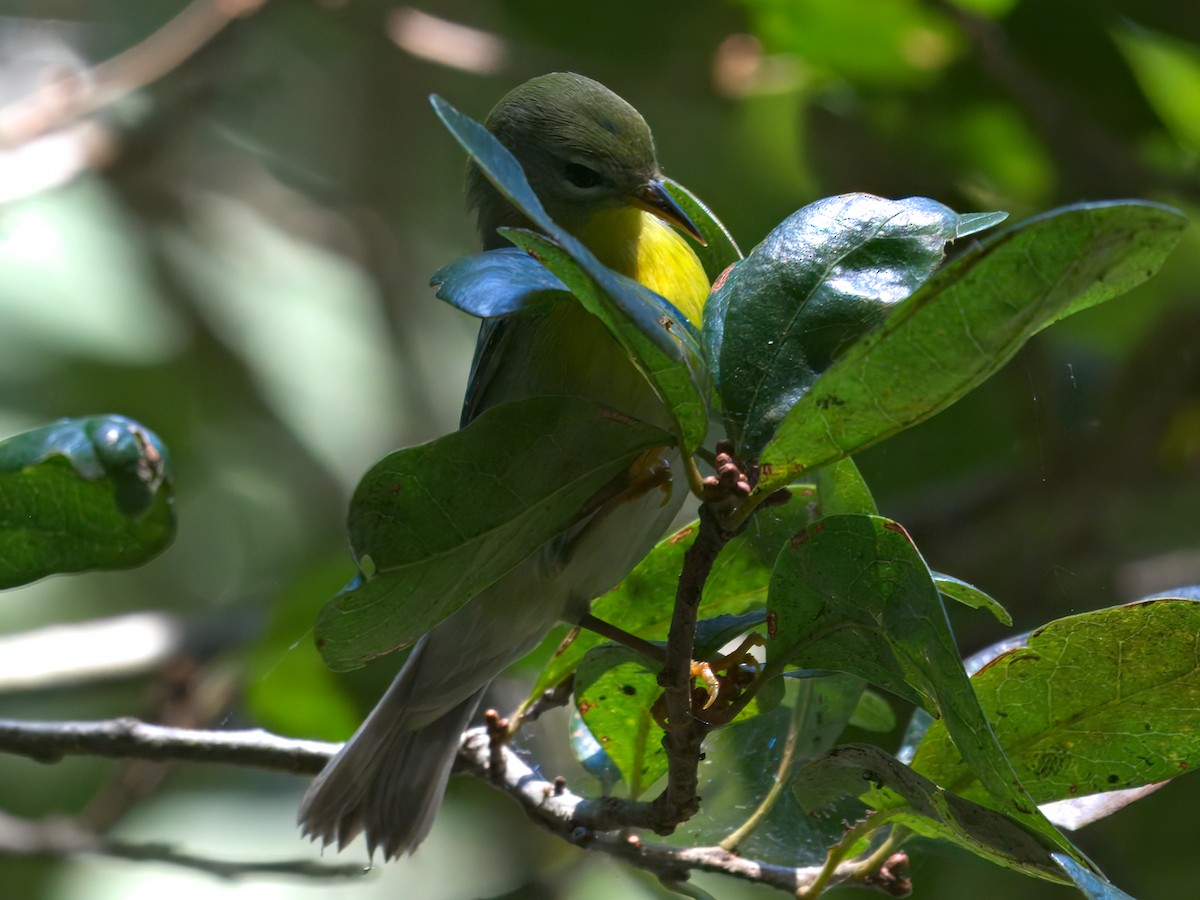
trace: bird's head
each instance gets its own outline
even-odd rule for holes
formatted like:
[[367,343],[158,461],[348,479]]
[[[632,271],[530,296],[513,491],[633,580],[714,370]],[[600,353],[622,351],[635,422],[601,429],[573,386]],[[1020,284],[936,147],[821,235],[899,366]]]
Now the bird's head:
[[[700,239],[698,229],[664,189],[650,129],[638,111],[599,82],[573,73],[550,73],[525,82],[503,97],[486,118],[486,126],[517,159],[552,219],[572,233],[577,233],[596,213],[612,207],[631,206],[642,208]],[[528,223],[495,189],[472,162],[467,173],[468,202],[477,211],[480,235],[486,248],[505,244],[494,231],[504,225],[530,227]]]

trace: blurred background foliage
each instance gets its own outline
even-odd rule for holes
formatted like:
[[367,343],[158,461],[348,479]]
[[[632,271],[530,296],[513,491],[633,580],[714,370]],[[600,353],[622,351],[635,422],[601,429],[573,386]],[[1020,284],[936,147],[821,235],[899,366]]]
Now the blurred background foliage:
[[[0,606],[0,716],[48,719],[137,715],[153,721],[221,727],[260,725],[294,736],[345,738],[395,671],[395,659],[337,678],[323,670],[307,633],[317,609],[349,576],[343,512],[357,477],[384,452],[455,428],[476,324],[433,298],[426,281],[435,268],[475,247],[462,199],[463,157],[428,109],[430,91],[478,118],[511,86],[541,71],[572,69],[602,80],[637,106],[653,126],[665,170],[704,197],[747,250],[784,216],[818,197],[859,189],[889,196],[927,195],[961,210],[1008,209],[1016,220],[1061,203],[1120,197],[1162,199],[1196,216],[1200,189],[1200,17],[1178,0],[618,0],[589,4],[520,0],[444,0],[411,7],[371,0],[160,0],[3,0],[0,4],[0,435],[66,416],[121,412],[155,429],[173,452],[180,531],[173,548],[139,571],[57,578],[6,593]],[[1128,297],[1073,318],[1039,336],[998,377],[944,414],[860,457],[883,512],[905,523],[933,567],[980,585],[1012,610],[1018,629],[1200,580],[1200,238],[1193,227],[1160,276]],[[279,878],[230,883],[175,867],[61,853],[29,839],[42,817],[66,813],[130,841],[171,843],[192,854],[244,861],[315,857],[291,825],[302,781],[259,773],[70,760],[52,767],[0,757],[0,867],[3,896],[61,898],[192,896],[652,897],[658,886],[534,831],[502,799],[478,784],[456,783],[432,838],[415,858],[349,883]],[[1200,785],[1185,778],[1078,837],[1119,886],[1144,899],[1193,894],[1191,825]],[[913,850],[917,898],[1024,897],[1071,896],[932,844]],[[964,653],[1006,636],[990,616],[952,611]],[[736,884],[699,879],[722,898],[747,892]],[[546,770],[574,772],[560,750],[550,750]],[[522,694],[517,682],[497,686],[500,707]]]

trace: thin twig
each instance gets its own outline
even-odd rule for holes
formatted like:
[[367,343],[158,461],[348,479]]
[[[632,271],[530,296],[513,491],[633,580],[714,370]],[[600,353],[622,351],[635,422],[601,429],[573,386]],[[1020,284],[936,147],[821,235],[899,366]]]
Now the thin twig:
[[0,148],[16,146],[63,127],[155,82],[187,61],[233,21],[256,12],[267,0],[194,0],[177,15],[139,43],[84,72],[69,72],[0,109]]
[[661,819],[655,832],[670,833],[676,825],[690,818],[699,808],[698,773],[702,742],[709,727],[692,715],[692,658],[699,605],[704,585],[719,554],[732,535],[723,529],[710,505],[705,504],[700,507],[699,526],[695,539],[685,554],[668,637],[666,662],[659,679],[663,691],[667,719],[663,743],[668,759],[668,779],[666,788],[652,803]]
[[770,812],[788,781],[795,754],[799,733],[799,706],[793,712],[789,720],[789,727],[774,781],[770,789],[758,806],[747,820],[733,832],[720,842],[720,846],[732,852],[757,828]]
[[25,820],[0,812],[0,856],[41,857],[57,858],[84,855],[95,855],[131,861],[169,864],[229,880],[258,875],[283,875],[310,878],[360,878],[367,872],[362,865],[329,865],[306,859],[266,861],[237,861],[208,858],[180,852],[164,844],[140,844],[114,840],[95,832],[68,818],[57,817],[39,821]]
[[29,722],[0,719],[0,751],[22,755],[43,763],[57,762],[67,756],[90,756],[221,763],[302,774],[316,775],[341,746],[334,743],[288,739],[260,730],[234,731],[204,731],[151,725],[130,718],[93,722]]

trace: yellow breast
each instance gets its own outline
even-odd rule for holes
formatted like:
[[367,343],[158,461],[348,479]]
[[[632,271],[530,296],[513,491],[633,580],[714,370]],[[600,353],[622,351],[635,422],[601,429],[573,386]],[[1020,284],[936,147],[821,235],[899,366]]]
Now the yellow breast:
[[699,327],[710,286],[701,262],[684,237],[660,219],[650,213],[635,207],[615,207],[594,213],[586,223],[576,230],[576,234],[605,265],[634,279],[669,300],[695,325]]

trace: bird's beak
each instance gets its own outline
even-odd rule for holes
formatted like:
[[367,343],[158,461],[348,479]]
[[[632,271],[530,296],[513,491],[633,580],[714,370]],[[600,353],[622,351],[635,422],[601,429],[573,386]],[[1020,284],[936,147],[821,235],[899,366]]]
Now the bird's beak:
[[696,225],[686,213],[670,195],[661,180],[654,178],[649,181],[632,196],[634,203],[645,210],[665,221],[678,227],[703,246],[707,246],[707,243]]

